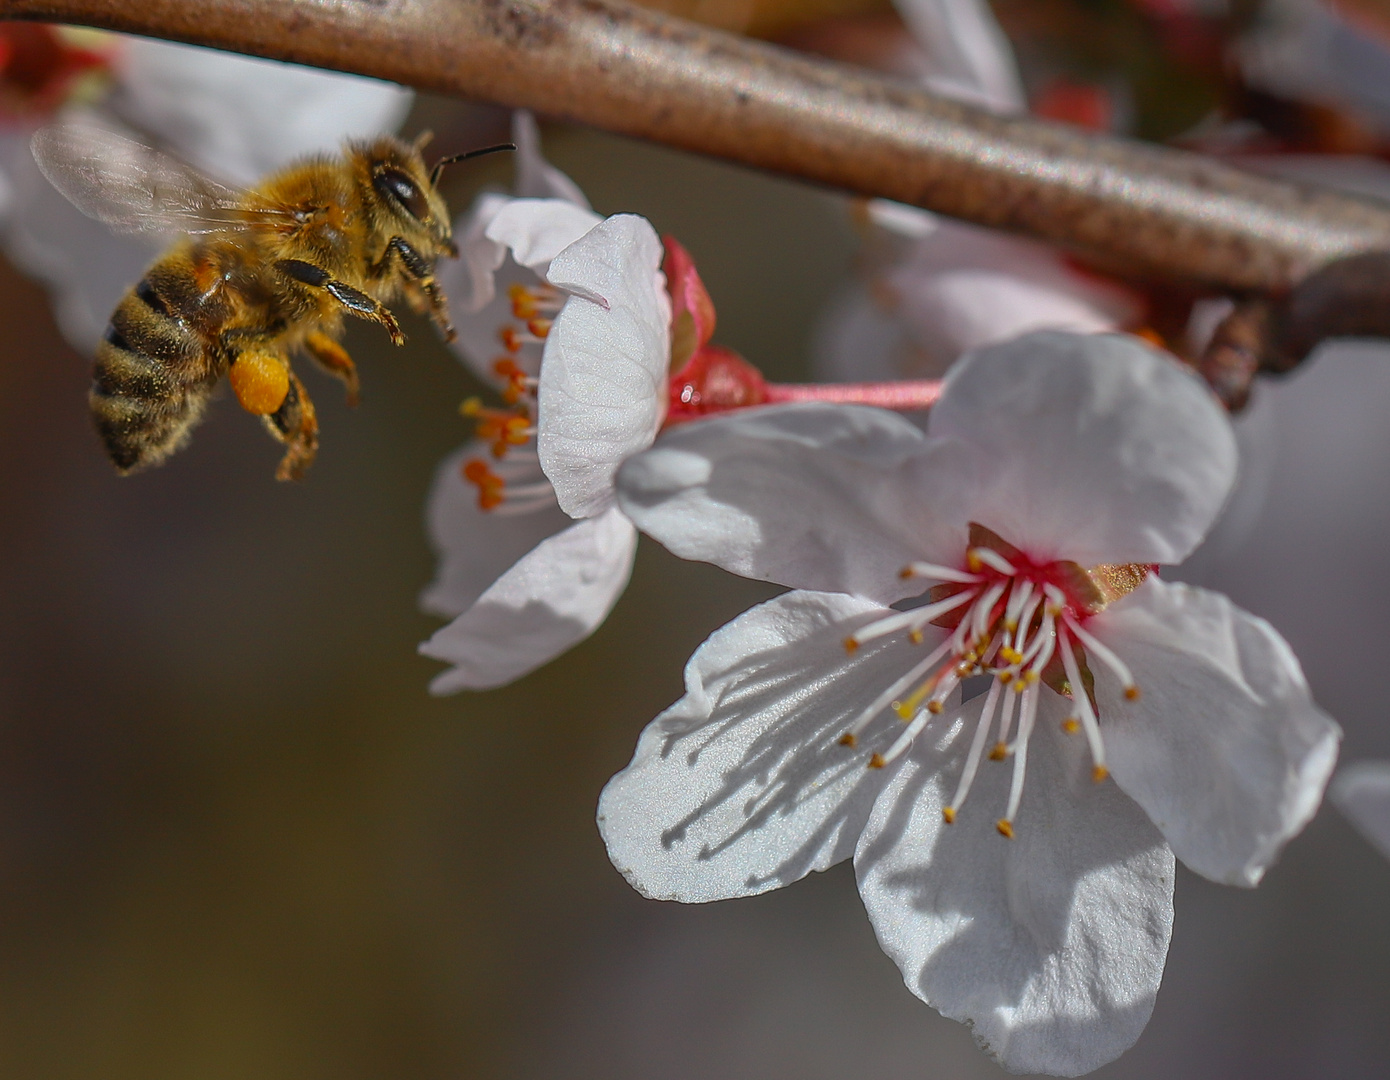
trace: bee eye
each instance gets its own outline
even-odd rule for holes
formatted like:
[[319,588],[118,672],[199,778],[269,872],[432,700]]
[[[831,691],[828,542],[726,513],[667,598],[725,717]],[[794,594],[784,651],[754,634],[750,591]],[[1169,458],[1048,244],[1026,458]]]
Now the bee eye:
[[396,202],[417,220],[424,221],[429,215],[429,208],[425,197],[418,186],[409,176],[397,169],[390,167],[384,167],[373,174],[373,185],[382,197]]

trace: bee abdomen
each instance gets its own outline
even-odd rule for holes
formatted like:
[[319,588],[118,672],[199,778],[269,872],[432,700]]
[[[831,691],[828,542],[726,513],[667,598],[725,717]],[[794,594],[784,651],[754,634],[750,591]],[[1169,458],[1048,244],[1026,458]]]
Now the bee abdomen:
[[112,461],[122,473],[155,464],[180,447],[199,418],[220,373],[198,339],[176,316],[156,285],[166,267],[156,263],[148,275],[122,298],[96,351],[93,384],[89,396],[94,422]]

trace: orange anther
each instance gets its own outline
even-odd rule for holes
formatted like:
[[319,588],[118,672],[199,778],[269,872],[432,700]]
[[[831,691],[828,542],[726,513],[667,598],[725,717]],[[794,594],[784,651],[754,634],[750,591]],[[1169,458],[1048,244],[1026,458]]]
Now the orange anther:
[[508,325],[500,328],[498,332],[499,339],[504,347],[508,352],[515,353],[520,351],[523,345],[520,335],[514,327]]
[[857,746],[857,736],[852,732],[847,732],[838,739],[839,744],[851,748]]
[[491,470],[483,460],[472,459],[463,464],[461,471],[466,481],[475,485],[479,490],[478,502],[480,509],[487,511],[495,508],[505,500],[504,488],[506,482]]
[[528,389],[528,374],[509,357],[500,357],[493,362],[492,369],[497,376],[506,381],[500,393],[508,404],[515,404],[524,397]]
[[1012,824],[1008,819],[1001,819],[996,823],[996,827],[999,833],[1006,838],[1011,839],[1015,836]]
[[871,756],[868,766],[869,768],[880,769],[887,765],[884,759],[880,754],[876,753]]
[[1109,775],[1108,769],[1103,765],[1094,765],[1092,772],[1092,776],[1093,782],[1098,783],[1103,782]]
[[948,825],[954,824],[956,817],[956,812],[954,808],[947,806],[942,808],[942,815],[944,823]]
[[522,284],[518,283],[513,283],[508,290],[513,315],[516,319],[524,321],[535,317],[539,310],[538,302],[539,298]]
[[527,320],[527,328],[531,334],[540,339],[546,339],[554,321],[548,318],[534,317]]
[[991,761],[1004,761],[1008,753],[1008,746],[1002,741],[995,744],[988,755]]
[[1134,701],[1139,699],[1141,695],[1139,687],[1131,685],[1125,688],[1124,693],[1125,698],[1130,701]]
[[844,647],[847,653],[854,653],[859,647],[859,643],[854,637],[848,637],[843,640]]

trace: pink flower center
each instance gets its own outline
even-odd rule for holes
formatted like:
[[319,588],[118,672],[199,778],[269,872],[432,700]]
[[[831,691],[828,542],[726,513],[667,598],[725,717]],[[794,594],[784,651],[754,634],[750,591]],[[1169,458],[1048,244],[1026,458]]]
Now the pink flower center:
[[974,524],[960,568],[913,562],[901,576],[936,581],[924,606],[888,615],[856,631],[844,644],[851,653],[871,641],[902,633],[914,644],[923,644],[929,624],[949,629],[948,637],[882,692],[841,737],[841,744],[855,748],[861,731],[890,708],[908,725],[885,751],[871,754],[868,767],[881,768],[900,757],[933,719],[946,711],[946,701],[965,678],[988,675],[990,682],[953,799],[942,811],[950,825],[966,799],[987,749],[990,760],[1014,760],[1012,782],[1005,815],[996,822],[999,833],[1010,838],[1022,795],[1029,743],[1037,717],[1039,696],[1046,687],[1070,702],[1062,727],[1067,733],[1086,732],[1097,783],[1108,776],[1089,660],[1101,662],[1115,674],[1130,701],[1140,693],[1125,663],[1084,626],[1090,617],[1137,586],[1152,569],[1146,566],[1102,566],[1087,570],[1067,561],[1036,562],[983,526]]

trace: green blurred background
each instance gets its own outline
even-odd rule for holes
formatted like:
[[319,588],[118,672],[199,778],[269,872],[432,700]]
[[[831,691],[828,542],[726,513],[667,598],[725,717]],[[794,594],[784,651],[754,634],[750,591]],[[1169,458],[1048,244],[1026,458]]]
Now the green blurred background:
[[[594,638],[539,673],[505,690],[434,700],[424,690],[437,666],[414,652],[437,624],[414,607],[433,570],[420,519],[434,464],[468,435],[456,405],[478,388],[418,319],[403,351],[355,325],[347,338],[365,379],[363,406],[349,413],[331,383],[309,372],[323,426],[322,455],[305,484],[274,483],[278,449],[225,394],[186,451],[159,470],[125,480],[114,477],[90,429],[85,400],[90,363],[61,343],[40,288],[0,270],[0,1044],[0,1075],[25,1080],[491,1080],[1000,1077],[963,1029],[917,1002],[875,944],[846,866],[760,898],[690,908],[641,900],[610,866],[592,820],[600,786],[628,760],[641,726],[680,693],[683,660],[711,630],[772,590],[677,560],[644,540],[632,587]],[[1170,971],[1147,1035],[1102,1077],[1382,1077],[1390,1073],[1390,868],[1329,811],[1317,820],[1255,893],[1215,887],[1182,872]],[[1273,504],[1287,521],[1304,499],[1345,488],[1369,518],[1312,518],[1306,543],[1259,532],[1197,568],[1255,610],[1281,616],[1323,702],[1349,724],[1352,755],[1390,752],[1382,681],[1390,590],[1383,582],[1390,363],[1354,352],[1267,396]],[[819,310],[848,273],[856,243],[842,200],[802,186],[587,131],[548,131],[547,150],[605,212],[640,211],[691,248],[719,308],[719,338],[782,379],[802,378]],[[505,163],[488,163],[451,192],[461,208],[478,182],[507,179]],[[449,127],[443,103],[423,101],[413,126]],[[1293,458],[1321,449],[1329,459],[1304,476]],[[1311,415],[1307,446],[1277,441]],[[1344,383],[1350,404],[1306,404]],[[1352,452],[1369,479],[1339,467]]]

